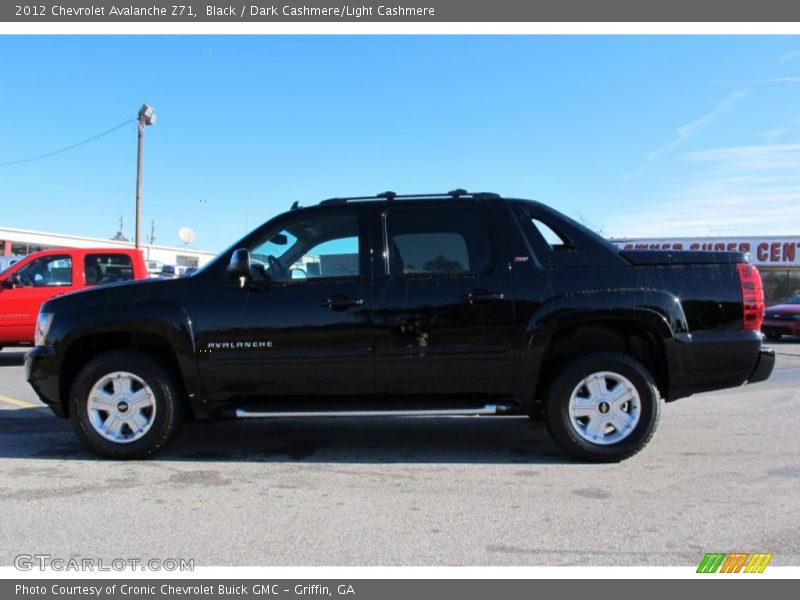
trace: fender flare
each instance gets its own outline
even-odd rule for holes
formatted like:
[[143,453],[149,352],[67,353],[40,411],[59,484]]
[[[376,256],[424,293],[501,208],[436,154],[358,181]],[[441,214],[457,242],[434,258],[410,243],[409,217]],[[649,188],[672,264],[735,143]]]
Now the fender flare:
[[687,319],[680,301],[676,296],[662,290],[632,288],[612,290],[583,290],[555,297],[540,305],[529,320],[525,330],[526,342],[525,347],[530,348],[541,343],[549,343],[553,334],[564,327],[576,325],[583,322],[614,321],[643,322],[653,328],[664,341],[688,332]]
[[185,389],[190,403],[197,416],[204,416],[205,394],[195,357],[195,339],[192,319],[185,308],[174,303],[157,300],[149,300],[140,302],[114,306],[106,315],[94,313],[89,309],[80,309],[64,314],[64,318],[55,320],[53,324],[54,333],[57,333],[59,321],[70,324],[63,338],[57,337],[57,344],[64,356],[68,356],[73,345],[89,337],[108,335],[131,335],[144,334],[161,338],[173,352],[179,371],[180,383]]
[[671,374],[682,370],[682,355],[676,348],[688,335],[688,322],[679,298],[663,290],[632,288],[611,290],[582,290],[552,298],[538,307],[527,323],[519,362],[518,393],[526,397],[538,386],[543,374],[541,370],[548,350],[564,329],[582,325],[595,326],[626,324],[654,335],[663,350],[667,362],[664,383],[669,389]]

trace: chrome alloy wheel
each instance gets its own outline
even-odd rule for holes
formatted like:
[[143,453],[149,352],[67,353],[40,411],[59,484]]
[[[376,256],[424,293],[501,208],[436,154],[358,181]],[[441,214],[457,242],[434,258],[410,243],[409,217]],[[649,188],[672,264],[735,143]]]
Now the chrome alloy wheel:
[[107,440],[117,443],[129,443],[138,440],[148,432],[153,423],[156,413],[155,394],[145,381],[136,375],[123,371],[116,371],[105,375],[96,382],[88,395],[87,410],[90,422],[95,431]]
[[569,399],[569,415],[572,426],[577,434],[586,441],[600,445],[608,445],[620,442],[631,434],[639,421],[641,413],[641,401],[638,391],[632,382],[618,373],[604,371],[591,374],[582,379],[574,389]]

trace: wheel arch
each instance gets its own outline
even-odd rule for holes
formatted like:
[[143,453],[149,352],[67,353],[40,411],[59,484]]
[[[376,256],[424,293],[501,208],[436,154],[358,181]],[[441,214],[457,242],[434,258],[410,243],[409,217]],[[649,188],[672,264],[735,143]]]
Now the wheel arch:
[[596,352],[616,351],[630,355],[651,371],[662,396],[668,399],[671,385],[670,375],[678,359],[674,341],[688,332],[688,323],[680,299],[664,290],[622,288],[600,290],[588,289],[557,296],[539,306],[528,321],[517,378],[518,394],[536,404],[556,373],[568,359]]
[[83,367],[96,357],[107,352],[118,350],[137,350],[156,358],[172,377],[181,395],[188,416],[194,416],[194,411],[178,356],[173,346],[166,337],[151,331],[139,329],[135,331],[125,330],[110,330],[84,335],[74,340],[66,349],[59,376],[59,396],[65,416],[69,416],[69,394],[76,377]]
[[655,324],[644,319],[626,318],[594,318],[563,324],[555,329],[540,350],[539,375],[535,387],[534,400],[543,398],[549,386],[560,371],[573,360],[591,354],[608,352],[626,355],[637,361],[652,374],[660,395],[665,398],[669,397],[670,383],[670,361],[663,334]]

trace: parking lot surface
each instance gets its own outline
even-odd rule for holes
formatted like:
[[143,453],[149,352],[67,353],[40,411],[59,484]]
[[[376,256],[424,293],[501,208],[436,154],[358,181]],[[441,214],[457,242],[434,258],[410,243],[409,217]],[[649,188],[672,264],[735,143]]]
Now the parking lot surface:
[[638,456],[614,466],[575,462],[558,450],[540,423],[523,418],[429,418],[292,420],[187,424],[168,450],[149,461],[116,462],[95,458],[77,440],[69,424],[43,408],[23,379],[21,350],[7,349],[0,353],[0,563],[9,566],[18,554],[46,553],[61,557],[194,559],[196,565],[698,565],[705,552],[773,552],[773,565],[800,565],[800,443],[795,419],[800,401],[800,337],[775,343],[779,361],[773,377],[765,383],[684,399],[666,406],[654,441]]

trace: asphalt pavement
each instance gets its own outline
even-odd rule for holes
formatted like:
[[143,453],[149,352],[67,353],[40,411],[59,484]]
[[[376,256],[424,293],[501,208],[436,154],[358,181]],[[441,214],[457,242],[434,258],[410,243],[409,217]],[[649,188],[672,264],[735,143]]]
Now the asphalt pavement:
[[176,441],[154,460],[119,463],[95,458],[77,441],[68,422],[50,415],[23,380],[20,351],[8,349],[0,353],[0,563],[9,566],[18,554],[46,553],[61,557],[194,559],[196,566],[244,565],[697,565],[706,552],[773,552],[772,565],[800,565],[800,440],[796,425],[800,394],[800,337],[772,344],[778,352],[777,368],[770,381],[718,393],[698,395],[666,406],[658,432],[649,446],[636,457],[616,465],[589,465],[569,459],[550,440],[543,425],[524,418],[427,418],[299,420],[187,424]]

